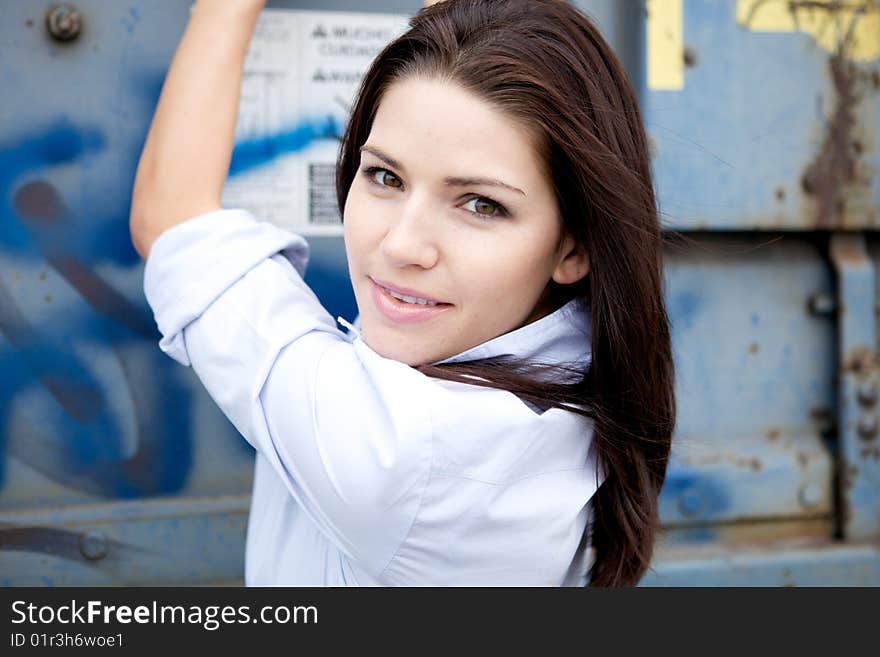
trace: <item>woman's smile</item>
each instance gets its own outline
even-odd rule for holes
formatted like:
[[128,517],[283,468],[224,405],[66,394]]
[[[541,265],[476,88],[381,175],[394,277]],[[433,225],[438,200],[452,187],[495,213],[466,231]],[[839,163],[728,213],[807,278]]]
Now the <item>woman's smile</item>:
[[454,305],[447,303],[422,303],[415,301],[416,297],[406,297],[407,300],[397,298],[387,289],[370,278],[371,292],[371,298],[376,308],[386,319],[399,324],[410,324],[429,320],[451,309]]

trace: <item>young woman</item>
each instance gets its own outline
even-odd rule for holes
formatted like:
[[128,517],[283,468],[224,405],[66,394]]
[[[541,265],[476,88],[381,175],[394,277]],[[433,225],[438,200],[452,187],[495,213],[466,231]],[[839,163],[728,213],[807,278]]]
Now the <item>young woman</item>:
[[380,52],[362,83],[339,154],[337,185],[349,271],[359,310],[358,327],[338,318],[341,330],[302,279],[310,252],[306,240],[238,209],[222,209],[220,199],[231,156],[243,59],[263,0],[199,0],[170,69],[138,168],[130,220],[133,243],[146,260],[144,285],[168,354],[194,370],[221,409],[257,451],[244,577],[249,585],[636,585],[650,564],[675,412],[671,350],[662,290],[662,242],[652,185],[646,139],[634,93],[617,59],[591,22],[569,3],[557,0],[449,0],[428,6],[412,19],[410,29]]

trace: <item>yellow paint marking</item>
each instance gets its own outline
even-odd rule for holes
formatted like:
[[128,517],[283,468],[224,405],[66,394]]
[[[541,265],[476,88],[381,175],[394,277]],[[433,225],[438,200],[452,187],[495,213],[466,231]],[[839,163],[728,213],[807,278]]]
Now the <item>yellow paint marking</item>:
[[683,0],[647,0],[647,77],[649,90],[681,90],[684,86],[683,27]]
[[846,58],[859,61],[869,61],[880,57],[880,0],[815,0],[808,2],[781,0],[737,0],[736,15],[737,22],[753,31],[768,32],[803,32],[812,36],[822,48],[831,53],[837,53],[839,49]]

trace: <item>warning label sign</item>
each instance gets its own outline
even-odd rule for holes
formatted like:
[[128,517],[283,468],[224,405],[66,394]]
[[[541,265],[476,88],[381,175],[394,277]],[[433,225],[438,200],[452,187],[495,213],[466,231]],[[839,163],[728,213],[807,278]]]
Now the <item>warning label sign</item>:
[[381,49],[408,28],[408,15],[273,9],[262,10],[245,61],[233,158],[223,194],[223,207],[244,207],[260,218],[301,234],[342,234],[342,225],[336,200],[335,167],[341,138],[347,124],[350,108],[365,72]]

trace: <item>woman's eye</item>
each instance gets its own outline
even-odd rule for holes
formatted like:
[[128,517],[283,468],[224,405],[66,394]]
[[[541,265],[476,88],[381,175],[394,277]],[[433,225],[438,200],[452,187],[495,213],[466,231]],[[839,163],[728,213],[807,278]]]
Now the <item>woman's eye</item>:
[[491,218],[505,216],[505,210],[501,205],[489,199],[481,197],[475,197],[466,202],[465,207],[473,202],[473,209],[468,211],[479,216]]
[[398,188],[402,186],[402,181],[396,176],[388,170],[376,167],[371,167],[365,170],[365,173],[371,181],[380,186],[387,187]]

